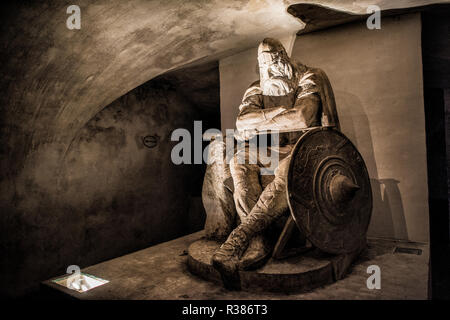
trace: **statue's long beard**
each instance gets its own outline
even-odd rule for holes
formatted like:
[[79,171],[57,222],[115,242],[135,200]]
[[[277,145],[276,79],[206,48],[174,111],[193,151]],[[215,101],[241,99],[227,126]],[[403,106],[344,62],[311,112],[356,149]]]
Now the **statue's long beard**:
[[294,87],[292,81],[286,78],[282,78],[276,77],[278,78],[272,78],[263,80],[261,84],[261,88],[263,92],[263,95],[272,96],[283,96],[288,94],[293,91]]
[[260,84],[264,95],[273,96],[283,96],[288,94],[294,90],[294,71],[290,63],[279,61],[281,62],[276,63],[270,67],[270,73],[268,68],[264,70],[260,70]]

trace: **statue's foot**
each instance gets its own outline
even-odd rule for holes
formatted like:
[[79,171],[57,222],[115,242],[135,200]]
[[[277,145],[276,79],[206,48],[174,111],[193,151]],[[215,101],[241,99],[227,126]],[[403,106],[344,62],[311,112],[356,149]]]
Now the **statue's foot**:
[[228,238],[213,255],[212,262],[213,267],[220,272],[225,287],[229,289],[240,289],[240,282],[238,270],[239,260],[248,245],[248,237],[243,231],[236,229],[229,235]]
[[256,268],[260,267],[271,253],[272,251],[272,247],[267,239],[262,235],[258,235],[252,238],[248,247],[239,262],[239,269],[243,270],[247,270]]

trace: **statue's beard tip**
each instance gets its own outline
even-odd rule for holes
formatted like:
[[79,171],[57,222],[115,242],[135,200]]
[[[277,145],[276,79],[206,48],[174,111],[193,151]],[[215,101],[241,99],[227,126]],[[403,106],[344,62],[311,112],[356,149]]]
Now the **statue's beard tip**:
[[263,95],[272,96],[281,96],[286,95],[293,91],[293,86],[291,82],[287,77],[282,78],[276,77],[278,78],[273,78],[267,79],[262,81],[261,85],[263,93]]

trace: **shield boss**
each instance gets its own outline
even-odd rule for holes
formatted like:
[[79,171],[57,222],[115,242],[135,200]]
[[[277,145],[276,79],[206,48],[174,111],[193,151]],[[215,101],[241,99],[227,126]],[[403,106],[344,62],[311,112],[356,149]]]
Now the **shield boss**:
[[338,131],[330,128],[319,128],[307,132],[299,139],[294,148],[287,179],[288,183],[287,189],[289,206],[294,220],[299,228],[313,245],[326,252],[336,254],[349,253],[358,249],[365,244],[367,231],[370,220],[372,208],[372,193],[368,173],[362,157],[348,138]]

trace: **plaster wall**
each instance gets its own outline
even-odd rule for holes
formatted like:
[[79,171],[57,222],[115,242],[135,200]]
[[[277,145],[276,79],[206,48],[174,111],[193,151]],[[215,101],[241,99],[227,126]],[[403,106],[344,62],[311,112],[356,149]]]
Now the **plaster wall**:
[[[374,200],[374,205],[369,232],[369,236],[412,240],[417,241],[428,241],[428,201],[425,133],[421,49],[421,23],[419,14],[383,18],[381,30],[368,30],[364,21],[296,37],[292,57],[307,65],[323,69],[329,77],[335,93],[338,111],[342,130],[357,147],[363,156],[370,174]],[[220,61],[222,127],[233,127],[240,100],[248,85],[258,78],[255,67],[256,63],[256,47]]]

